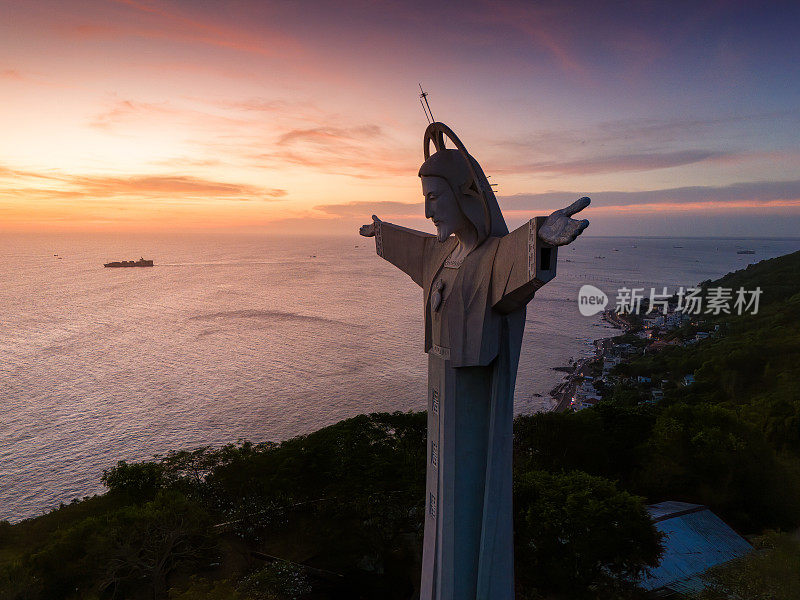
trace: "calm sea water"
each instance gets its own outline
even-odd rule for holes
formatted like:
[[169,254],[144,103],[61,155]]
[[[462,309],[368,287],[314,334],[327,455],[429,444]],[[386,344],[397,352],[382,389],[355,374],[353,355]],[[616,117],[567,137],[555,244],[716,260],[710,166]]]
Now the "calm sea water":
[[[404,275],[377,257],[371,240],[352,238],[9,236],[0,240],[0,518],[15,521],[39,514],[64,501],[101,491],[100,474],[119,460],[141,460],[174,449],[221,444],[242,439],[279,441],[363,412],[425,409],[426,361],[423,351],[421,291]],[[590,340],[611,334],[597,318],[580,317],[576,300],[580,285],[591,282],[612,297],[619,286],[688,286],[756,261],[800,249],[800,240],[583,238],[559,253],[558,278],[540,290],[530,305],[516,391],[516,411],[525,413],[550,407],[548,392],[562,377],[552,368],[591,351]],[[104,261],[153,257],[157,267],[144,269],[103,269]],[[755,256],[736,255],[738,248],[753,248]]]

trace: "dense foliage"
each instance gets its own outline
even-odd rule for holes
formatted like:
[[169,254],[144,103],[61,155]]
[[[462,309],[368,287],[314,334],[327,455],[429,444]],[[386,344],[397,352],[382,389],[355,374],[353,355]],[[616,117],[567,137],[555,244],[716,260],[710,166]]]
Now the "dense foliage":
[[[281,444],[245,444],[173,453],[158,461],[134,464],[120,463],[102,475],[110,493],[66,506],[45,516],[0,529],[0,597],[13,599],[100,598],[230,598],[239,600],[305,598],[410,598],[414,593],[420,569],[424,488],[426,416],[422,413],[363,415]],[[560,474],[528,469],[518,477],[516,493],[519,589],[522,594],[545,590],[574,592],[613,587],[658,558],[658,538],[638,498],[618,489],[611,481],[579,472]],[[588,538],[585,534],[599,520],[605,525]],[[558,568],[570,558],[570,568]]]
[[539,471],[531,471],[518,476],[515,483],[515,540],[518,569],[517,577],[523,589],[536,589],[561,592],[568,598],[598,597],[619,598],[631,592],[627,582],[636,578],[647,565],[656,566],[660,554],[659,537],[654,535],[652,522],[640,499],[620,490],[609,480],[578,471],[556,474]]

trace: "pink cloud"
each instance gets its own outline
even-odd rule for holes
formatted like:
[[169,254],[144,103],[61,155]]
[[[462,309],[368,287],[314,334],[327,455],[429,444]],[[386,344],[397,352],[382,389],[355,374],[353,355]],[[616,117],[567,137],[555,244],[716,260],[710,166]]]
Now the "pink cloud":
[[304,54],[304,47],[292,37],[276,29],[268,30],[262,27],[257,34],[238,27],[227,26],[211,18],[204,19],[186,15],[177,10],[166,9],[160,4],[127,0],[113,0],[117,4],[132,9],[141,18],[125,20],[120,19],[104,22],[92,21],[58,26],[62,32],[74,37],[85,39],[116,37],[122,35],[161,39],[187,43],[197,43],[210,46],[226,48],[267,57],[286,58],[287,54],[298,56]]
[[361,218],[369,222],[371,214],[376,214],[382,217],[396,217],[400,216],[409,217],[420,217],[423,213],[423,202],[409,203],[390,201],[379,201],[377,202],[356,202],[315,206],[313,210],[333,216],[349,218]]
[[726,153],[707,150],[687,150],[680,151],[657,153],[649,153],[603,156],[563,162],[545,162],[531,163],[493,170],[499,173],[544,173],[578,175],[632,171],[644,171],[675,167],[711,160],[720,159],[726,157]]
[[[756,208],[774,209],[800,206],[800,180],[778,182],[746,182],[723,186],[702,186],[662,189],[639,192],[606,191],[588,194],[584,191],[564,191],[533,194],[520,194],[498,198],[504,213],[515,217],[551,211],[567,205],[579,197],[587,195],[591,196],[593,202],[588,212],[662,212],[674,210],[690,210]],[[371,214],[414,217],[422,216],[422,201],[409,203],[390,201],[366,202],[365,201],[314,206],[314,210],[334,216],[350,218],[362,218]]]
[[319,127],[304,129],[294,129],[280,136],[278,140],[278,145],[288,145],[297,142],[311,142],[323,145],[340,144],[346,142],[368,138],[372,136],[377,137],[381,135],[381,130],[378,125],[370,124],[347,129],[331,127]]
[[563,70],[585,80],[589,80],[589,70],[571,49],[571,42],[563,21],[569,17],[569,13],[556,5],[544,7],[530,3],[492,3],[486,10],[483,16],[489,22],[517,30],[527,37],[535,46],[546,51]]
[[662,205],[666,206],[687,205],[685,206],[714,204],[719,206],[742,204],[751,205],[778,206],[783,202],[796,202],[800,197],[800,180],[768,181],[743,182],[720,186],[691,186],[632,192],[620,191],[606,191],[589,193],[585,190],[579,191],[559,191],[531,194],[520,194],[498,198],[503,209],[515,211],[520,210],[533,211],[551,207],[587,195],[592,198],[591,210],[598,210],[604,207],[616,207],[629,206],[633,207]]

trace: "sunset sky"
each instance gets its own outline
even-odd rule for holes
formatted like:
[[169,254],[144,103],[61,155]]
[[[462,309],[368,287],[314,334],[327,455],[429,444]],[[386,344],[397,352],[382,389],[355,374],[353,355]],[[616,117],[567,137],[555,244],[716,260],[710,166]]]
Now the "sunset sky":
[[712,2],[616,2],[601,10],[595,2],[416,3],[408,2],[292,2],[0,1],[0,231],[147,231],[348,232],[375,215],[414,227],[426,227],[417,170],[422,159],[422,135],[427,122],[417,99],[419,81],[429,93],[434,116],[452,127],[498,186],[498,197],[510,226],[565,205],[586,194],[594,199],[587,212],[593,235],[798,236],[800,215],[800,3]]

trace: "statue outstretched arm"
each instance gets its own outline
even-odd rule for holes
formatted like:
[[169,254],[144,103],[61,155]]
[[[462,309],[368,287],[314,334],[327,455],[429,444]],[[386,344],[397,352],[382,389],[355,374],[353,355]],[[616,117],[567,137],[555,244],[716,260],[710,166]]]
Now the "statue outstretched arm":
[[503,237],[500,241],[494,263],[492,278],[492,306],[498,311],[508,313],[525,306],[533,297],[537,290],[556,276],[557,247],[568,244],[577,238],[590,224],[587,220],[578,221],[569,217],[589,205],[590,198],[581,198],[570,206],[556,211],[547,217],[535,217],[521,227]]
[[410,276],[413,281],[419,285],[423,286],[423,271],[425,248],[426,244],[435,239],[433,235],[382,221],[377,216],[373,215],[373,223],[362,226],[359,232],[362,236],[375,238],[377,254]]
[[538,237],[544,242],[553,246],[557,246],[566,245],[572,242],[589,226],[589,221],[585,219],[581,220],[572,219],[571,216],[579,212],[591,204],[590,198],[586,197],[582,197],[571,205],[562,209],[555,211],[549,215],[540,228],[538,232]]

